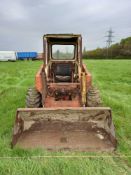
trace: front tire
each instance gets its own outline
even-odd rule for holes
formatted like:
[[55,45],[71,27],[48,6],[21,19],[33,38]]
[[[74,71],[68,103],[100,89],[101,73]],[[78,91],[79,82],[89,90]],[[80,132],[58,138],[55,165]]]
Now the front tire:
[[29,88],[27,91],[26,98],[26,107],[29,108],[38,108],[42,106],[42,99],[41,94],[37,91],[35,87],[31,87],[33,88]]
[[87,106],[90,107],[97,107],[102,106],[100,95],[99,91],[96,87],[92,87],[88,90],[87,95]]

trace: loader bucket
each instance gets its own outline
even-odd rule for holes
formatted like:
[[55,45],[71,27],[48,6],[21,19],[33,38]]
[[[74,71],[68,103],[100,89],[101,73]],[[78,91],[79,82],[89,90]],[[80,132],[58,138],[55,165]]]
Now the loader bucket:
[[16,119],[13,131],[12,146],[13,147],[15,146],[23,148],[43,148],[48,150],[57,151],[65,150],[82,151],[113,151],[116,147],[116,141],[113,122],[112,123],[111,109],[107,107],[87,107],[83,108],[81,107],[79,108],[27,108],[21,109],[23,108],[17,110]]

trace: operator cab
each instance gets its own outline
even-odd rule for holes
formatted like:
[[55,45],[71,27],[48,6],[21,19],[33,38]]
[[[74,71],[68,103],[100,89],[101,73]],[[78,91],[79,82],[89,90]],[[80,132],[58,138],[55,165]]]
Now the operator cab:
[[45,59],[47,74],[50,81],[51,82],[59,83],[60,82],[77,82],[78,80],[79,74],[78,70],[81,62],[80,59],[81,44],[80,46],[81,37],[80,35],[66,34],[49,34],[44,36],[45,45],[44,46]]

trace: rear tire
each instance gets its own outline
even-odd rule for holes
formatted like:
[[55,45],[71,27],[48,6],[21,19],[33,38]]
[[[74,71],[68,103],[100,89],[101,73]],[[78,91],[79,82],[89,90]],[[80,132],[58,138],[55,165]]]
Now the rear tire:
[[29,88],[27,91],[26,98],[26,107],[29,108],[38,108],[42,106],[42,99],[41,94],[34,88],[36,87],[31,87],[33,88]]
[[102,106],[100,95],[99,91],[96,87],[92,87],[88,90],[87,95],[87,106],[90,107],[97,107]]

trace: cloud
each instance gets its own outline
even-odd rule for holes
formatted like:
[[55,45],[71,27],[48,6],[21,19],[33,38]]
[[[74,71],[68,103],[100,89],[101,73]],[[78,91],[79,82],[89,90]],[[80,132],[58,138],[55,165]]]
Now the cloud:
[[114,41],[119,41],[123,37],[131,36],[131,24],[130,20],[131,12],[131,1],[129,0],[80,0],[36,0],[5,0],[0,2],[0,40],[1,38],[0,46],[0,50],[18,50],[27,51],[31,50],[42,51],[42,35],[46,33],[81,33],[83,36],[83,42],[87,49],[92,49],[97,47],[101,47],[105,46],[105,40],[106,31],[111,27],[115,31],[114,35],[115,35]]
[[4,0],[6,1],[2,1],[0,5],[0,11],[2,18],[4,18],[6,20],[11,20],[9,21],[14,20],[26,20],[27,16],[27,13],[23,5],[17,1],[16,0],[12,1]]

